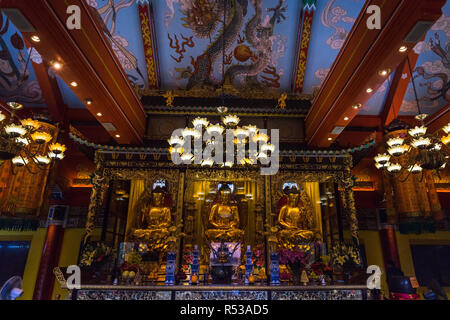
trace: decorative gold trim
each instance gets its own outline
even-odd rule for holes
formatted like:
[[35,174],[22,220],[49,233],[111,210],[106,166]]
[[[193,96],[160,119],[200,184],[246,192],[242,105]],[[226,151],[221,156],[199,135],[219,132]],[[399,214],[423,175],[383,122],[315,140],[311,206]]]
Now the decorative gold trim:
[[[280,93],[278,90],[259,90],[247,88],[242,89],[238,89],[233,86],[224,86],[224,95],[230,95],[237,96],[241,98],[252,99],[271,99],[278,100]],[[221,96],[222,92],[222,88],[215,90],[202,89],[198,88],[198,89],[187,90],[181,89],[176,89],[172,90],[174,94],[178,97],[185,97],[208,98],[216,98]],[[161,96],[164,92],[164,91],[145,88],[139,88],[138,93],[142,96]],[[312,94],[288,94],[288,100],[305,100],[312,101],[314,97]]]

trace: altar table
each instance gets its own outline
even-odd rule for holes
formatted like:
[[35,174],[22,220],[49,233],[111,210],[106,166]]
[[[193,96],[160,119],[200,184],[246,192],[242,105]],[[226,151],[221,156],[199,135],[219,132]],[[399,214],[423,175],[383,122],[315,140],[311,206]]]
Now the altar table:
[[72,300],[367,300],[368,288],[362,285],[340,285],[318,286],[236,286],[231,285],[223,286],[214,285],[200,286],[187,285],[179,286],[156,286],[102,285],[83,285],[80,289],[72,291]]

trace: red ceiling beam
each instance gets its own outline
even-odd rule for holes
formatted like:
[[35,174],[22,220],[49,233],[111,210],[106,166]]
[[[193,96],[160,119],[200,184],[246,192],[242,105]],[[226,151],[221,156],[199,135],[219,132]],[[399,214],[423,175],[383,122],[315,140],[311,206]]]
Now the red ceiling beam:
[[67,110],[67,106],[64,101],[59,87],[57,82],[56,77],[52,78],[49,76],[48,71],[49,67],[45,60],[41,62],[43,63],[39,64],[33,62],[32,65],[36,75],[40,88],[41,88],[43,97],[49,112],[52,117],[58,122],[62,122],[66,119],[65,115]]
[[[405,59],[397,68],[393,78],[385,104],[382,112],[380,116],[382,120],[383,126],[386,126],[392,122],[398,115],[404,98],[411,79],[411,75],[408,64],[408,61]],[[410,59],[411,69],[415,66],[418,58],[418,54],[411,50],[408,55],[409,61]]]
[[[96,12],[83,0],[42,0],[24,1],[2,0],[2,8],[18,8],[34,27],[37,31],[33,33],[22,32],[23,36],[28,39],[36,33],[42,40],[34,45],[46,61],[59,61],[63,63],[63,68],[57,72],[63,80],[69,84],[74,81],[79,85],[72,90],[82,102],[87,98],[94,100],[92,104],[86,106],[100,123],[112,123],[116,130],[109,132],[120,144],[141,144],[145,131],[145,112],[138,96],[129,82],[127,77],[103,32],[102,26],[96,17]],[[69,16],[66,12],[69,5],[77,5],[81,10],[81,30],[67,30],[66,21]],[[103,116],[97,116],[99,112]]]
[[428,128],[428,132],[433,133],[434,133],[440,130],[446,125],[450,123],[450,105],[447,105],[447,106],[438,111],[432,115],[432,116],[425,120],[425,124]]
[[[306,133],[309,146],[328,147],[339,134],[330,134],[335,127],[346,127],[350,121],[345,121],[344,116],[353,119],[359,111],[352,108],[353,105],[359,103],[363,104],[370,98],[370,94],[365,91],[368,87],[372,88],[373,92],[385,81],[385,77],[379,76],[378,71],[387,68],[394,70],[405,58],[404,54],[399,53],[398,48],[402,45],[406,45],[409,51],[415,43],[405,43],[405,39],[418,21],[435,22],[441,15],[441,9],[446,0],[431,0],[427,1],[403,0],[396,1],[378,0],[368,0],[365,4],[342,48],[331,68],[306,118]],[[381,8],[382,30],[368,29],[366,23],[369,16],[366,12],[369,5],[377,5]]]

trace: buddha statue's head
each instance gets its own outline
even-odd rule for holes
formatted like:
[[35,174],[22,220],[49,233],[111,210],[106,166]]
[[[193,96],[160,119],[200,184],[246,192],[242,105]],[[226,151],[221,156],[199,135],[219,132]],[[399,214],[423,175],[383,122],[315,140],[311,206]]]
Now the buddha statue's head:
[[219,190],[219,202],[223,204],[229,204],[231,199],[231,190],[228,184],[223,184]]
[[291,187],[288,193],[288,199],[289,203],[291,206],[295,206],[297,205],[299,201],[300,193],[298,189],[294,187]]
[[164,197],[165,193],[163,189],[160,187],[156,187],[152,192],[153,205],[158,206],[162,206],[163,204]]

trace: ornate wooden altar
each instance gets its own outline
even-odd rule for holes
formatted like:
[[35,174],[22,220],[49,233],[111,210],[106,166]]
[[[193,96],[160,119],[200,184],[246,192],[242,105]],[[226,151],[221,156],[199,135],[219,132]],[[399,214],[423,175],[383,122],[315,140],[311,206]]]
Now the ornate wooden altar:
[[[201,251],[201,259],[207,262],[209,253],[206,249],[204,236],[205,228],[205,214],[214,198],[208,198],[209,193],[217,192],[217,186],[226,182],[232,185],[237,198],[244,199],[247,203],[247,212],[243,226],[244,235],[243,244],[252,246],[261,245],[267,247],[268,254],[275,249],[271,245],[275,240],[274,229],[277,225],[277,215],[284,185],[296,185],[303,189],[309,183],[314,183],[314,190],[318,194],[318,198],[308,204],[315,212],[314,218],[316,228],[323,241],[331,246],[333,236],[329,229],[332,223],[326,220],[333,215],[326,211],[339,210],[341,200],[343,207],[343,213],[347,218],[354,242],[358,244],[358,230],[353,196],[351,170],[352,160],[351,155],[338,152],[296,151],[280,151],[280,171],[274,176],[262,176],[257,168],[251,169],[220,169],[175,165],[171,161],[167,149],[147,148],[146,150],[138,149],[127,149],[110,151],[98,150],[95,156],[96,168],[86,230],[85,242],[94,228],[93,220],[98,211],[104,209],[105,194],[110,193],[115,181],[140,181],[143,195],[156,184],[164,182],[171,200],[171,207],[176,240],[176,251],[182,253],[184,248],[198,245]],[[126,237],[120,241],[126,241],[137,214],[132,206],[128,204]],[[323,198],[328,196],[331,204],[324,207]],[[313,191],[309,191],[310,198]]]

